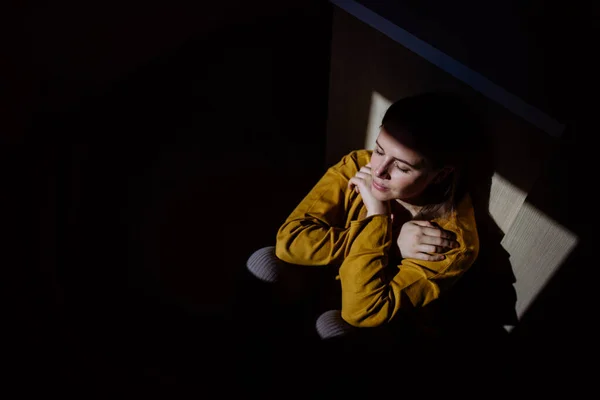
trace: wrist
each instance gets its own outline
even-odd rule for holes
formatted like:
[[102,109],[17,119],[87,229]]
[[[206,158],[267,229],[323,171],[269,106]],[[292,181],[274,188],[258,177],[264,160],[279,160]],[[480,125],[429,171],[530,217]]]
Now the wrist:
[[379,215],[388,215],[388,213],[384,210],[375,210],[373,211],[368,211],[366,215],[367,218],[372,216]]

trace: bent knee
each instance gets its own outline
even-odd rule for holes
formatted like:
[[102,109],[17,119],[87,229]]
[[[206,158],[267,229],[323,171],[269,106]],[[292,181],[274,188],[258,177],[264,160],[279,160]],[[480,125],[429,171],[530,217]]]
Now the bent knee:
[[257,278],[263,281],[272,283],[280,281],[283,267],[283,261],[278,258],[275,253],[275,246],[267,246],[257,250],[252,254],[250,256],[247,261],[246,266],[249,272]]

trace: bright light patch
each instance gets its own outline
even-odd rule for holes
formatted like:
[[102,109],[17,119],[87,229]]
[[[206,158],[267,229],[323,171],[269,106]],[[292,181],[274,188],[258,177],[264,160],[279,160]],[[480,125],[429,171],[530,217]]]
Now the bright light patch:
[[392,102],[377,92],[373,91],[372,93],[371,104],[369,114],[367,129],[365,140],[365,149],[373,149],[375,146],[375,142],[379,133],[379,129],[381,122],[386,110],[392,103]]
[[528,194],[497,173],[494,173],[491,184],[489,209],[490,213],[502,231],[506,233],[514,221]]
[[578,237],[570,231],[527,202],[524,202],[502,241],[502,245],[510,255],[510,260],[516,279],[515,288],[518,294],[517,298],[516,311],[520,320],[528,308],[555,273],[559,270],[561,265],[577,245]]

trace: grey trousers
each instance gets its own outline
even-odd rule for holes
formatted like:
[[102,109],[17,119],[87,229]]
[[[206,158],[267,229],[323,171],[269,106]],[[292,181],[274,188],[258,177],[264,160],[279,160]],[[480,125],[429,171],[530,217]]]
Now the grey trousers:
[[303,301],[309,296],[316,297],[322,306],[332,308],[321,313],[316,319],[314,327],[319,337],[324,340],[345,336],[357,330],[357,329],[342,319],[340,309],[341,292],[333,277],[334,272],[331,268],[323,267],[314,267],[293,265],[282,261],[275,254],[275,246],[269,246],[256,250],[248,259],[246,265],[249,272],[255,277],[260,280],[274,285],[281,301],[293,303]]

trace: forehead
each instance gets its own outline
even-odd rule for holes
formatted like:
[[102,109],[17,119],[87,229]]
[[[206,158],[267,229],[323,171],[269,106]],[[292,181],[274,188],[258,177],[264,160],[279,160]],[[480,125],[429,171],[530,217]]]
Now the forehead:
[[389,134],[384,128],[382,128],[377,138],[377,142],[387,155],[403,160],[415,166],[424,166],[426,162],[425,158],[418,152],[409,147],[409,146],[398,138]]

